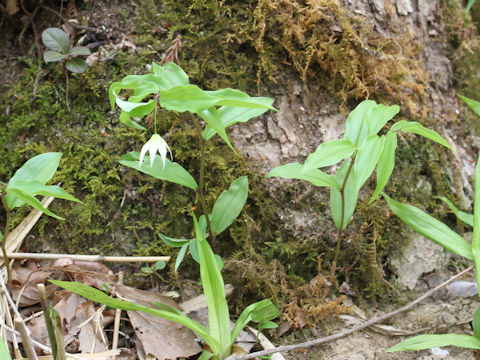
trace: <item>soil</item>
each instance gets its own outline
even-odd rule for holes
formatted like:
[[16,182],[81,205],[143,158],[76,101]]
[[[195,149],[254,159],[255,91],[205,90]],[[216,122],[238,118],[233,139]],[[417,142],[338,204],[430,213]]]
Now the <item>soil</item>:
[[[370,96],[398,102],[402,109],[401,117],[413,121],[422,120],[425,124],[434,128],[453,145],[456,154],[434,153],[450,165],[449,169],[441,168],[441,174],[449,177],[447,184],[440,185],[431,167],[424,166],[412,187],[412,199],[418,203],[424,202],[417,193],[436,194],[442,185],[449,190],[467,211],[473,197],[472,183],[479,141],[475,131],[462,118],[466,110],[458,103],[456,95],[459,83],[450,45],[451,33],[440,14],[445,5],[442,0],[433,0],[428,2],[405,0],[347,0],[333,2],[353,16],[359,16],[380,36],[401,42],[406,33],[421,48],[409,62],[425,78],[411,80],[410,85],[422,83],[421,99],[412,103],[413,91],[404,84],[404,92],[395,97],[382,83]],[[263,175],[276,166],[290,162],[302,161],[321,143],[343,136],[346,115],[357,99],[339,96],[315,77],[307,83],[293,67],[283,66],[278,68],[263,91],[276,100],[277,113],[270,113],[255,121],[233,127],[229,134],[234,144],[246,158],[250,169]],[[388,324],[392,329],[375,331],[368,329],[326,345],[285,355],[289,359],[327,359],[331,360],[352,359],[475,359],[474,351],[447,347],[448,354],[437,355],[429,351],[410,353],[385,353],[386,349],[405,337],[396,334],[401,330],[413,333],[418,330],[439,332],[472,333],[469,322],[480,303],[474,298],[449,300],[446,293],[425,301],[413,310],[391,319]],[[67,2],[77,13],[74,17],[91,27],[98,29],[98,33],[80,30],[74,36],[93,51],[121,44],[128,51],[142,53],[140,38],[141,5],[134,2],[104,1]],[[2,75],[0,94],[5,94],[25,76],[26,63],[39,61],[42,48],[39,35],[47,26],[58,26],[61,22],[57,16],[40,7],[31,25],[29,16],[22,11],[6,17],[0,31],[0,71]],[[283,228],[290,229],[287,237],[289,241],[308,242],[324,242],[326,247],[334,247],[334,226],[327,216],[320,219],[310,215],[319,212],[318,203],[327,208],[326,195],[306,185],[300,185],[285,181],[273,180],[268,191],[271,197],[290,199],[277,212]],[[356,290],[345,301],[356,304],[362,308],[367,318],[389,312],[404,302],[416,298],[432,285],[425,280],[425,273],[434,274],[444,280],[453,274],[453,264],[465,265],[460,260],[441,254],[440,266],[417,271],[419,276],[408,281],[414,284],[413,290],[398,281],[391,259],[397,254],[382,254],[380,265],[385,272],[384,281],[394,284],[400,293],[396,299],[392,296],[365,298],[364,289]],[[330,320],[319,322],[295,331],[290,331],[272,341],[279,345],[299,342],[339,332],[351,326],[347,320]],[[166,44],[168,28],[175,25],[162,22],[149,30]],[[363,229],[360,225],[353,225],[348,237],[352,238]],[[44,1],[44,5],[60,11],[57,1]],[[398,184],[409,175],[396,173]],[[399,54],[408,57],[402,43],[396,44],[402,49]],[[0,111],[8,117],[11,108],[7,106]],[[410,145],[408,137],[401,140],[407,150]],[[427,153],[415,154],[426,162]],[[365,45],[366,52],[373,52],[367,41]],[[320,71],[318,67],[312,66],[311,72]],[[160,56],[156,54],[150,57],[158,61]],[[311,194],[310,200],[302,201]]]

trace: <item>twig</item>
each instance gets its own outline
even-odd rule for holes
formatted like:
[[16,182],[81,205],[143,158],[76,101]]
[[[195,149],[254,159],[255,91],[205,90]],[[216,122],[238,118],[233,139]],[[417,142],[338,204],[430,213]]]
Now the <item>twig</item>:
[[31,259],[54,260],[66,258],[70,258],[74,261],[106,262],[153,262],[162,261],[167,262],[170,260],[170,256],[115,256],[89,255],[60,254],[49,254],[25,253],[7,253],[7,257],[11,259]]
[[233,355],[229,356],[226,360],[244,360],[257,358],[279,352],[284,351],[289,351],[301,348],[306,348],[336,340],[366,328],[376,323],[383,321],[408,310],[412,308],[420,302],[429,297],[434,293],[447,285],[456,279],[474,269],[474,264],[431,290],[405,306],[384,315],[378,317],[374,317],[362,324],[340,333],[325,337],[297,344],[276,347],[276,348],[269,350],[265,350],[252,353],[243,356]]
[[91,31],[97,33],[104,33],[104,31],[92,27],[79,25],[76,24],[70,20],[66,18],[57,11],[41,3],[40,7],[45,10],[52,13],[58,17],[58,18],[72,27],[77,30],[82,30]]
[[29,360],[38,360],[38,358],[35,352],[31,339],[29,335],[26,327],[23,321],[19,318],[15,318],[14,322],[15,326],[15,329],[20,333],[22,340],[22,344],[25,351]]
[[[115,310],[114,330],[112,344],[112,350],[116,350],[118,346],[119,332],[120,323],[121,315],[121,309],[116,308],[118,309]],[[121,271],[118,276],[118,282],[120,285],[123,284],[123,279],[124,273]],[[116,356],[112,356],[112,360],[116,360]]]
[[0,284],[1,290],[4,294],[8,302],[12,308],[13,313],[14,311],[15,317],[22,318],[22,317],[19,312],[7,288],[2,274],[0,274]]

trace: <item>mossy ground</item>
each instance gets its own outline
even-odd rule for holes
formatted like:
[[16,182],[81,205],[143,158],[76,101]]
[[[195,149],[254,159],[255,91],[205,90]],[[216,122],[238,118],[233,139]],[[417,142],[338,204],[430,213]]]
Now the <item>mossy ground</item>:
[[[253,95],[267,95],[276,85],[276,75],[287,69],[294,69],[307,88],[310,81],[324,82],[326,92],[335,95],[344,107],[367,97],[390,103],[400,103],[404,115],[419,114],[414,120],[428,122],[423,97],[428,76],[416,60],[420,47],[408,32],[396,31],[393,38],[381,38],[368,23],[347,12],[334,0],[276,2],[267,0],[240,2],[230,1],[195,0],[187,2],[166,1],[159,5],[152,1],[142,1],[118,11],[125,20],[134,18],[131,31],[141,52],[132,54],[119,50],[116,57],[89,69],[87,73],[70,77],[70,112],[65,104],[65,82],[57,65],[24,58],[25,75],[10,91],[0,95],[1,114],[0,124],[5,130],[0,133],[0,180],[6,181],[25,160],[43,151],[60,151],[64,154],[59,170],[54,180],[85,202],[85,206],[55,200],[51,207],[53,211],[67,218],[65,223],[42,217],[32,240],[27,240],[28,250],[46,250],[73,253],[176,255],[176,249],[168,248],[158,237],[159,232],[174,237],[191,237],[193,228],[188,213],[197,202],[196,195],[185,188],[148,177],[119,165],[117,159],[126,152],[139,149],[149,134],[127,129],[118,123],[118,113],[110,110],[107,97],[108,85],[126,75],[145,73],[147,64],[161,59],[174,36],[181,34],[183,38],[181,64],[193,82],[206,89],[237,88]],[[215,249],[226,261],[226,277],[239,288],[234,306],[242,307],[253,298],[272,297],[286,310],[288,320],[299,323],[299,315],[311,314],[317,320],[345,310],[331,295],[324,282],[333,255],[332,234],[324,234],[322,238],[298,238],[295,230],[282,227],[276,210],[288,204],[299,210],[317,208],[319,227],[330,223],[327,191],[318,190],[318,195],[296,204],[288,188],[270,199],[266,180],[249,167],[246,160],[234,154],[217,138],[208,143],[206,188],[209,209],[220,193],[238,176],[249,175],[250,191],[246,209],[228,231],[217,238]],[[350,283],[358,297],[375,298],[388,295],[390,288],[385,279],[384,264],[386,256],[402,245],[398,221],[390,218],[383,201],[367,206],[368,196],[362,196],[353,221],[346,232],[339,263],[338,280]],[[433,194],[451,195],[452,182],[442,169],[446,164],[446,155],[430,142],[406,137],[399,147],[397,155],[397,168],[388,190],[400,200],[422,204]],[[175,159],[194,175],[198,175],[198,152],[196,135],[187,116],[163,113],[160,130],[174,151]],[[198,269],[188,259],[180,274],[185,277],[196,277]],[[414,187],[426,178],[433,185],[426,192]],[[16,211],[15,222],[19,222],[27,210]],[[34,81],[42,69],[48,69],[48,74]],[[401,51],[397,42],[410,44]],[[460,28],[452,26],[452,35]]]

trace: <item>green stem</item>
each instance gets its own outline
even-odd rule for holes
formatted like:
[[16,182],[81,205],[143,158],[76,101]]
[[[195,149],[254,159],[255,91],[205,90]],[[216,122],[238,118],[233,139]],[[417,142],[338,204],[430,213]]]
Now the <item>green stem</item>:
[[11,218],[11,211],[7,205],[5,199],[5,192],[4,190],[0,197],[3,204],[6,210],[6,220],[4,232],[3,237],[1,244],[0,244],[3,256],[4,263],[7,270],[7,279],[8,287],[11,292],[12,288],[12,280],[11,271],[7,254],[6,247],[6,242],[9,234],[9,230]]
[[70,110],[69,102],[69,98],[68,94],[69,92],[69,88],[68,73],[66,68],[66,64],[67,63],[63,62],[63,70],[66,81],[66,105],[68,110]]
[[203,132],[201,128],[198,120],[192,115],[193,122],[197,133],[198,139],[201,155],[201,160],[198,191],[197,191],[201,208],[206,220],[208,232],[210,236],[212,245],[214,243],[215,237],[214,233],[212,232],[211,225],[209,217],[209,212],[206,203],[203,190],[204,190],[204,184],[205,162],[205,140],[203,137]]
[[343,232],[344,225],[345,209],[345,188],[356,158],[356,153],[352,158],[352,159],[346,174],[340,191],[341,199],[341,220],[339,229],[337,235],[337,240],[333,262],[332,260],[331,274],[330,274],[333,281],[335,275],[337,262],[340,250],[341,240]]

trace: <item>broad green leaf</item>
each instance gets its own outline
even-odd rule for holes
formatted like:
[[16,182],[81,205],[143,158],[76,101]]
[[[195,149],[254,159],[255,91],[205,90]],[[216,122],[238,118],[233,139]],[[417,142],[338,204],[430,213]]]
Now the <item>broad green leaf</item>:
[[[30,159],[19,169],[15,173],[8,183],[7,188],[14,185],[18,180],[36,180],[44,184],[52,178],[58,167],[62,154],[57,152],[46,153],[40,154]],[[5,198],[7,205],[10,209],[21,206],[24,202],[12,195],[7,195]]]
[[120,122],[129,127],[140,130],[145,130],[147,129],[135,121],[131,119],[131,118],[127,113],[122,110],[120,115],[119,118]]
[[155,271],[157,271],[165,269],[166,265],[166,262],[162,261],[157,261],[154,266]]
[[45,46],[51,50],[56,51],[62,53],[68,53],[70,46],[70,41],[68,36],[65,32],[58,28],[48,28],[42,32],[42,41]]
[[179,239],[168,237],[164,235],[161,233],[159,233],[159,235],[162,241],[166,243],[168,246],[173,247],[181,247],[190,242],[190,240],[184,239]]
[[179,267],[181,264],[183,260],[188,249],[189,245],[188,243],[185,243],[181,248],[178,254],[176,259],[174,271],[177,272]]
[[155,105],[155,101],[152,99],[145,103],[140,101],[139,103],[135,102],[125,101],[117,97],[116,100],[116,104],[131,117],[142,117],[150,113],[154,110]]
[[[344,200],[342,203],[342,197],[339,189],[331,188],[330,197],[330,203],[333,220],[338,229],[344,230],[348,224],[355,210],[358,198],[358,193],[355,189],[355,175],[353,169],[348,171],[352,160],[347,158],[342,164],[335,175],[335,178],[341,189],[345,181],[348,172],[348,179],[345,184],[344,191]],[[343,222],[342,219],[342,212],[343,214]]]
[[478,307],[474,314],[473,318],[473,322],[472,324],[474,332],[474,336],[479,339],[480,339],[480,307]]
[[289,163],[275,168],[269,172],[266,176],[266,178],[277,177],[292,179],[306,180],[316,186],[324,186],[339,189],[341,188],[335,178],[331,175],[325,173],[318,169],[313,169],[307,172],[303,171],[303,165],[299,163]]
[[[167,63],[166,65],[162,66],[154,62],[152,64],[152,72],[157,75],[164,79],[168,82],[168,88],[178,86],[182,86],[189,85],[189,77],[179,66],[172,62]],[[161,90],[166,90],[165,88]]]
[[84,59],[77,57],[66,61],[65,65],[68,70],[75,73],[82,73],[86,71],[88,67]]
[[196,360],[208,360],[214,356],[214,355],[216,355],[211,352],[207,350],[204,350],[201,354],[199,358]]
[[0,359],[3,360],[11,360],[11,358],[10,353],[6,344],[2,337],[0,337]]
[[473,215],[474,217],[473,234],[471,247],[475,266],[475,272],[477,284],[480,286],[480,161],[478,158],[476,168],[474,183],[475,187],[474,194],[474,208]]
[[196,190],[198,186],[194,179],[182,166],[175,162],[173,162],[166,158],[165,167],[163,167],[162,159],[158,156],[156,156],[152,167],[150,167],[150,160],[149,156],[145,156],[144,162],[139,166],[139,152],[131,152],[124,155],[119,161],[122,165],[127,166],[159,179],[168,181],[182,185],[194,190]]
[[211,346],[218,346],[218,342],[215,338],[211,336],[209,331],[206,327],[182,314],[184,313],[173,311],[156,309],[137,304],[111,297],[99,290],[81,283],[53,280],[48,280],[52,283],[62,288],[77,294],[89,300],[101,303],[113,308],[116,308],[127,311],[140,311],[166,319],[180,324],[190,329],[200,336]]
[[370,135],[377,134],[385,125],[389,121],[398,113],[400,109],[398,105],[387,106],[383,104],[378,104],[377,106],[373,107],[367,117],[368,129],[368,134]]
[[275,108],[271,106],[270,98],[260,97],[251,97],[247,94],[241,91],[229,88],[224,89],[213,91],[205,91],[206,93],[215,97],[219,100],[216,105],[221,106],[241,107],[246,108],[254,108],[276,110]]
[[9,186],[9,189],[16,188],[23,192],[34,196],[36,195],[51,196],[57,198],[63,199],[76,202],[83,204],[83,202],[77,199],[60,187],[51,185],[45,185],[37,180],[27,179],[29,180],[17,180],[14,184]]
[[219,98],[209,94],[195,85],[188,85],[184,86],[177,86],[161,92],[159,97],[161,106],[166,109],[181,112],[188,111],[192,113],[198,113],[203,110],[211,108],[216,105],[217,105],[220,100]]
[[437,133],[436,131],[426,128],[421,124],[417,122],[410,122],[403,120],[396,123],[391,127],[390,131],[403,131],[412,133],[423,136],[440,144],[444,146],[453,151],[452,147],[448,144],[446,140]]
[[274,329],[278,328],[278,325],[275,323],[271,321],[264,321],[258,325],[258,330],[260,331],[266,329]]
[[474,225],[474,219],[473,215],[459,210],[450,200],[445,197],[441,196],[436,196],[435,198],[439,199],[446,203],[450,208],[457,218],[463,222],[473,227]]
[[[259,116],[269,110],[266,108],[261,109],[223,106],[218,109],[219,116],[225,128],[230,126],[239,122],[246,122],[255,117]],[[214,136],[217,132],[208,124],[204,131],[204,138],[207,140]],[[270,105],[273,104],[274,100],[270,98],[262,98],[265,103]]]
[[347,118],[346,123],[346,128],[344,138],[347,139],[356,146],[360,146],[363,141],[368,135],[369,131],[368,127],[367,118],[372,109],[377,106],[376,102],[372,100],[364,100],[351,112]]
[[248,196],[248,176],[243,176],[233,181],[228,190],[223,191],[217,199],[213,208],[210,221],[212,230],[217,235],[223,232],[227,227],[231,225],[241,212],[244,206]]
[[52,217],[56,218],[60,220],[65,220],[65,219],[55,214],[47,209],[42,205],[40,201],[33,196],[20,190],[20,189],[12,187],[6,189],[7,194],[10,194],[21,200],[22,202],[27,204],[38,210],[39,210]]
[[229,139],[224,125],[221,120],[217,109],[213,107],[199,111],[198,114],[207,124],[211,126],[235,153],[237,153],[231,143]]
[[458,95],[476,114],[480,116],[480,102],[474,100],[464,96],[460,95]]
[[43,56],[44,57],[44,61],[48,63],[49,62],[55,62],[60,61],[68,57],[68,55],[66,54],[62,54],[58,52],[54,51],[46,51]]
[[357,148],[349,140],[345,139],[339,140],[333,140],[319,145],[315,151],[307,157],[302,172],[307,172],[310,170],[329,166],[333,165],[346,158],[353,154],[353,153]]
[[373,195],[369,203],[370,204],[374,201],[383,190],[387,183],[393,171],[395,163],[395,152],[397,145],[397,137],[396,132],[391,132],[391,131],[386,134],[384,146],[379,158],[377,168],[377,184]]
[[400,219],[414,230],[420,234],[442,246],[448,250],[456,254],[464,257],[470,260],[473,260],[472,249],[471,245],[459,235],[453,231],[447,226],[421,210],[413,206],[400,203],[392,199],[384,193],[382,193],[390,208]]
[[380,137],[374,134],[369,136],[365,139],[357,153],[352,171],[353,171],[355,180],[355,192],[358,192],[363,185],[371,175],[376,167],[383,149],[385,138],[384,136]]
[[91,52],[87,47],[81,46],[76,46],[69,50],[69,55],[74,56],[87,56],[91,54]]
[[194,222],[195,232],[200,260],[200,272],[204,293],[208,308],[209,330],[212,337],[218,340],[220,348],[212,348],[213,352],[218,354],[221,360],[230,355],[230,319],[224,287],[224,282],[214,254],[211,248],[198,225],[197,219],[194,214]]
[[[190,252],[191,255],[194,260],[198,263],[200,263],[200,258],[198,250],[197,241],[198,240],[192,239],[189,244]],[[205,233],[205,231],[201,231],[204,233]]]
[[386,350],[387,352],[406,351],[415,351],[434,348],[435,347],[454,346],[473,349],[480,349],[480,339],[473,336],[457,334],[434,334],[432,335],[421,335],[410,338]]

